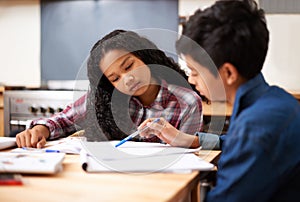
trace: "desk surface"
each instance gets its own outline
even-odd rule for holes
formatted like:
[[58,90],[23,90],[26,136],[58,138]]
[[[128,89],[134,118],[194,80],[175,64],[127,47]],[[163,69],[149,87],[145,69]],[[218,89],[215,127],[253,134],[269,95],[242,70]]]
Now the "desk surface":
[[[190,173],[163,173],[141,174],[99,173],[86,173],[81,169],[78,155],[66,155],[64,162],[64,171],[58,174],[49,176],[37,175],[23,175],[24,186],[0,186],[0,201],[29,201],[33,202],[62,201],[70,201],[74,202],[79,201],[131,201],[129,202],[142,201],[179,201],[186,198],[192,191],[197,189],[199,178],[199,172],[195,171]],[[220,151],[200,151],[199,156],[207,161],[213,161],[220,153]]]

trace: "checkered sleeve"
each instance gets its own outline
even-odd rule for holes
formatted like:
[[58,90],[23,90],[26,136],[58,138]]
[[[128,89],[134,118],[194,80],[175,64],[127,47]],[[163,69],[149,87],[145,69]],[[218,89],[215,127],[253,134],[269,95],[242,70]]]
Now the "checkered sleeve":
[[84,118],[86,114],[86,102],[87,94],[85,94],[73,103],[68,105],[67,106],[63,111],[55,114],[49,118],[42,118],[34,120],[30,123],[30,128],[34,127],[36,125],[44,125],[49,128],[50,134],[49,139],[53,139],[61,137],[64,137],[73,133],[77,131],[75,122],[79,121],[79,120]]
[[202,106],[202,102],[200,96],[199,96],[194,92],[188,92],[190,93],[185,93],[183,97],[182,97],[186,102],[186,108],[182,109],[181,120],[179,128],[179,130],[185,133],[192,134],[194,134],[202,130],[203,123]]

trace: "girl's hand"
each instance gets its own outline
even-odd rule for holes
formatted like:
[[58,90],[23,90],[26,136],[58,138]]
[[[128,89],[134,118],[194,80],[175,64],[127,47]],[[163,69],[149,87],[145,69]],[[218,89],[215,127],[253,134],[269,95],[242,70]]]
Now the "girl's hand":
[[16,142],[18,147],[28,147],[41,148],[46,144],[46,140],[49,136],[50,134],[49,130],[46,126],[42,125],[36,125],[31,129],[27,129],[23,131],[16,135]]
[[151,135],[155,135],[159,138],[166,143],[171,145],[174,146],[190,148],[196,148],[200,146],[199,143],[198,137],[193,135],[186,134],[181,132],[174,127],[167,121],[163,118],[161,117],[159,122],[155,123],[151,123],[156,119],[152,118],[146,120],[140,125],[138,129],[140,130],[146,126],[146,125],[150,128],[140,133],[141,138],[142,137],[146,137],[147,138],[153,136]]

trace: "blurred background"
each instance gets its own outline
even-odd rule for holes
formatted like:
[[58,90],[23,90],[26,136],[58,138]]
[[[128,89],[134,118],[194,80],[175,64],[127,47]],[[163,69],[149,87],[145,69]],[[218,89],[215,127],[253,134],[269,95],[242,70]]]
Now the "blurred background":
[[[164,29],[180,33],[182,23],[198,8],[204,9],[213,4],[215,0],[0,0],[0,136],[7,135],[13,130],[22,130],[31,119],[42,116],[48,116],[62,109],[66,103],[74,100],[74,95],[66,95],[63,100],[56,91],[73,89],[75,80],[82,80],[84,88],[87,87],[85,70],[81,68],[89,53],[90,49],[95,42],[106,34],[115,29],[128,29],[132,30],[150,28]],[[271,84],[277,84],[300,98],[300,58],[298,52],[300,45],[300,0],[257,0],[258,5],[266,11],[267,23],[270,33],[270,39],[269,50],[263,70],[267,81]],[[230,114],[230,105],[221,115],[228,118]],[[31,91],[42,90],[47,92],[42,94]],[[54,96],[57,100],[52,100]]]

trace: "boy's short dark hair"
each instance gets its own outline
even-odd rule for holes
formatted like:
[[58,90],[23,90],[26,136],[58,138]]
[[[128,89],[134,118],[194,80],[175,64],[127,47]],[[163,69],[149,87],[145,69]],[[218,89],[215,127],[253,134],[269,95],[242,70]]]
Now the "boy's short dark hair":
[[[179,54],[186,54],[191,56],[194,60],[207,67],[207,62],[203,61],[203,57],[199,56],[199,52],[195,51],[195,45],[194,45],[183,38],[188,37],[194,41],[205,50],[212,60],[217,68],[220,68],[224,63],[228,62],[236,67],[240,75],[247,79],[250,79],[257,75],[261,71],[268,50],[269,32],[266,26],[266,22],[263,10],[258,8],[256,2],[252,0],[224,0],[216,2],[212,7],[202,10],[198,10],[192,15],[184,26],[182,35],[176,43],[176,48]],[[215,74],[218,71],[211,71]]]

